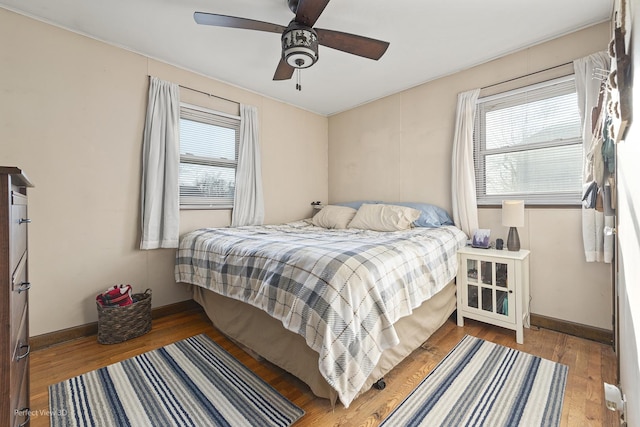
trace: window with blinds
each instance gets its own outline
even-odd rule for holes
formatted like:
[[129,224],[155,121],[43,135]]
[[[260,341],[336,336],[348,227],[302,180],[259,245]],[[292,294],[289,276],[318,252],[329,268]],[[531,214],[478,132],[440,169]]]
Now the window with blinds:
[[531,205],[555,205],[580,204],[582,189],[582,150],[581,127],[574,77],[569,76],[563,78],[484,98],[478,99],[474,132],[474,155],[478,205],[499,205],[503,199],[520,199]]
[[180,113],[180,170],[179,175],[180,197],[180,209],[202,209],[233,208],[235,184],[239,138],[240,118],[185,104],[181,104]]

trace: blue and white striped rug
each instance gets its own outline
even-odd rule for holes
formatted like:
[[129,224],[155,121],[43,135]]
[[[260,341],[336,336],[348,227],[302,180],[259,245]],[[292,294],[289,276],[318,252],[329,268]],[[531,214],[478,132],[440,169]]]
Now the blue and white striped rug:
[[304,415],[304,411],[289,401],[205,335],[198,335],[62,382],[49,386],[50,421],[52,426],[243,426],[289,426]]
[[467,335],[383,422],[380,426],[485,426],[490,427],[541,426],[550,427],[559,425],[568,370],[567,366]]

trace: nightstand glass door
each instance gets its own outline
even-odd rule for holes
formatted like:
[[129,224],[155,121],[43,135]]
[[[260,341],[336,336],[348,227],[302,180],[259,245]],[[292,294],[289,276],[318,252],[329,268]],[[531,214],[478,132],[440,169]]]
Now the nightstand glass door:
[[493,263],[486,261],[481,261],[480,264],[481,268],[482,294],[482,310],[490,312],[494,311],[494,303],[492,283],[493,283]]
[[479,290],[478,281],[478,260],[468,259],[467,262],[467,306],[472,307],[477,309],[479,307],[478,303],[479,299],[478,288]]
[[487,315],[508,321],[513,321],[514,317],[514,297],[513,290],[508,288],[508,283],[509,271],[514,268],[513,261],[509,260],[502,261],[490,260],[485,260],[480,257],[476,258],[466,258],[466,283],[467,293],[464,297],[466,306],[477,310]]
[[501,263],[495,263],[495,281],[496,303],[496,313],[503,315],[508,316],[510,308],[509,305],[509,297],[508,299],[509,291],[507,288],[507,274],[508,268],[507,264]]

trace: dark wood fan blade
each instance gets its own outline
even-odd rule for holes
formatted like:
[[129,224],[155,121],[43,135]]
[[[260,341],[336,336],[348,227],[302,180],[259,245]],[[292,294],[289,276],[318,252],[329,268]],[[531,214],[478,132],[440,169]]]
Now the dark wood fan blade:
[[387,50],[389,43],[382,41],[352,34],[331,30],[313,28],[317,32],[319,44],[335,49],[370,59],[378,60]]
[[194,12],[194,19],[198,24],[225,27],[244,29],[263,31],[282,34],[286,28],[286,27],[276,24],[260,21],[230,16],[214,14],[202,12]]
[[294,67],[290,66],[284,59],[281,59],[278,65],[274,75],[273,80],[289,80],[292,76],[294,71]]
[[309,27],[313,27],[313,26],[329,2],[331,0],[299,0],[297,9],[296,14],[295,21]]

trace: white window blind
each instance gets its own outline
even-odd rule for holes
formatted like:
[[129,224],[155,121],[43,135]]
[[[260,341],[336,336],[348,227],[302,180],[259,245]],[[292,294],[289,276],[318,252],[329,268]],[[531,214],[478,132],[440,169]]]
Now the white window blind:
[[474,156],[478,205],[499,205],[503,199],[523,199],[528,204],[579,204],[581,196],[582,152],[581,124],[573,75],[517,90],[479,99],[477,105],[476,121],[474,129]]
[[240,122],[239,117],[230,116],[186,104],[181,104],[180,133],[180,172],[179,176],[180,194],[180,205],[182,209],[233,208]]

